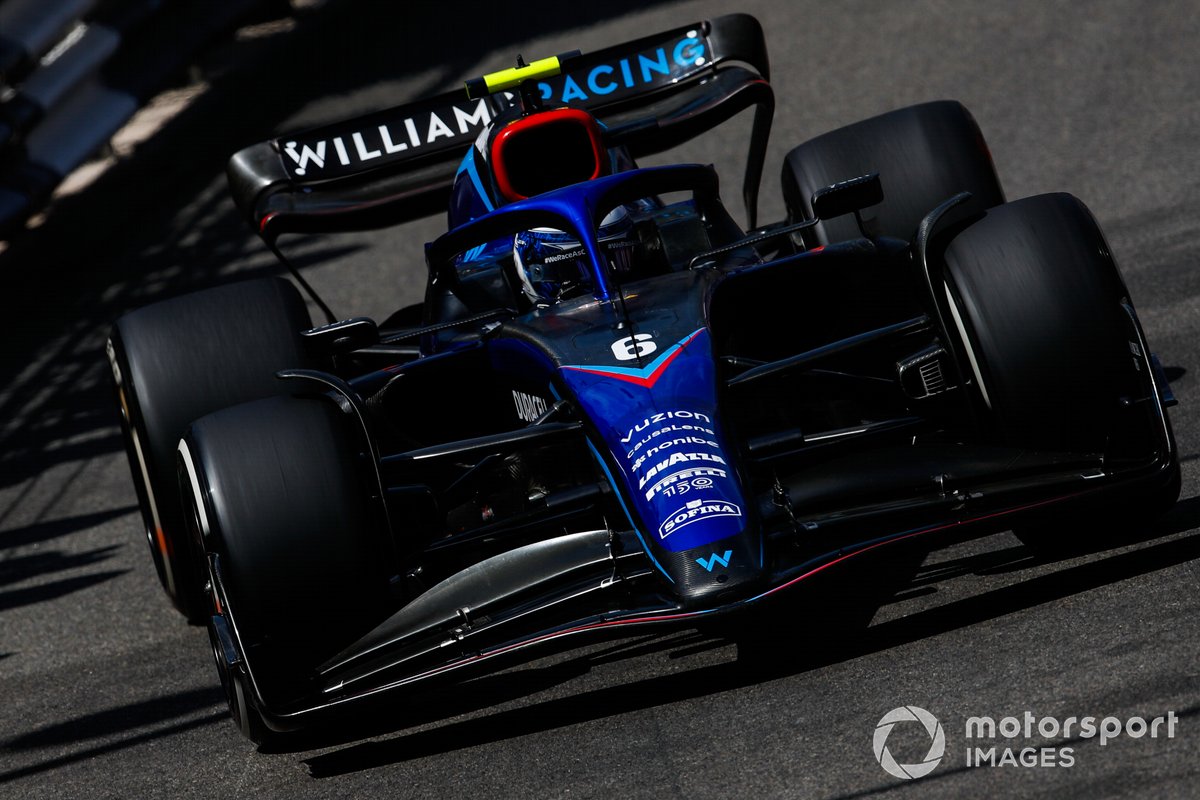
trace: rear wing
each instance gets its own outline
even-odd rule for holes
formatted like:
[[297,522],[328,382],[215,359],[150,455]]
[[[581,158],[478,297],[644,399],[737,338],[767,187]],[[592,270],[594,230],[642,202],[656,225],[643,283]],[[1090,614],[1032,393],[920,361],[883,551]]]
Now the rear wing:
[[[233,156],[226,169],[235,203],[259,233],[271,243],[282,233],[356,230],[389,225],[444,211],[459,163],[485,125],[517,99],[514,93],[501,93],[472,101],[462,88],[438,96],[247,147]],[[578,106],[599,116],[615,140],[627,146],[635,157],[660,152],[699,135],[752,105],[756,107],[743,190],[751,228],[754,224],[758,189],[774,107],[765,42],[759,22],[749,15],[734,13],[570,59],[563,73],[537,84],[547,103]]]

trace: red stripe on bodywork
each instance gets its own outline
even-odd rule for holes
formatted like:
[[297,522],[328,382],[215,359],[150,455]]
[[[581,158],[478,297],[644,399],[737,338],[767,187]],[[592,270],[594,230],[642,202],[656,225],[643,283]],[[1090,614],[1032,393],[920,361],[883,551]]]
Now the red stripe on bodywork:
[[675,346],[675,351],[668,356],[652,373],[644,377],[608,371],[604,368],[590,368],[575,366],[564,366],[563,369],[569,369],[616,379],[635,384],[647,388],[651,388],[676,358],[683,352],[685,348],[703,329],[699,329]]

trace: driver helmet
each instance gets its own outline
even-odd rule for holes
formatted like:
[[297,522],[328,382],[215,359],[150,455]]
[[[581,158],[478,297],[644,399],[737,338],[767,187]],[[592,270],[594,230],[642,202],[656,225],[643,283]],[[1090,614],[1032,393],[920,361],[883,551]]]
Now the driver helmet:
[[[536,305],[553,303],[590,290],[593,284],[591,262],[585,248],[574,236],[559,229],[540,227],[515,234],[513,242],[513,256],[524,294]],[[627,207],[619,205],[602,220],[597,232],[601,249],[617,277],[630,272],[633,262],[633,251],[636,245],[633,222]]]
[[[527,113],[516,107],[497,117],[481,132],[460,166],[455,179],[449,217],[451,228],[499,207],[566,186],[636,167],[624,146],[604,147],[601,122],[583,109],[564,107]],[[493,263],[498,251],[510,248],[524,295],[535,305],[551,303],[592,290],[593,278],[590,260],[584,247],[574,236],[556,228],[542,227],[525,231],[460,256],[460,269],[475,261]],[[632,270],[636,240],[632,212],[644,211],[651,205],[646,201],[639,201],[614,209],[601,221],[596,234],[613,273],[618,279]]]

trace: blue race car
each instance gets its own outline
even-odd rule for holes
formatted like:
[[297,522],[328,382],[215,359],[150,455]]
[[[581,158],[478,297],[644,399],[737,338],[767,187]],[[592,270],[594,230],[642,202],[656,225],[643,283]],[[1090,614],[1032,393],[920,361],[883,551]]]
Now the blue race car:
[[[1179,495],[1179,466],[1166,409],[1174,402],[1099,228],[1080,200],[1059,193],[1006,202],[981,132],[966,108],[949,100],[900,109],[823,135],[790,151],[781,174],[788,218],[760,226],[754,212],[774,103],[762,29],[752,17],[732,14],[590,54],[567,53],[469,81],[463,90],[246,148],[229,162],[234,199],[274,252],[280,234],[382,226],[449,208],[449,231],[426,247],[426,301],[379,322],[360,317],[313,326],[297,285],[275,278],[234,284],[139,309],[116,323],[109,347],[134,478],[158,575],[171,600],[190,619],[207,623],[234,720],[251,739],[313,725],[332,714],[433,678],[450,678],[609,632],[756,620],[775,598],[850,556],[938,531],[975,534],[1013,527],[1035,545],[1070,535],[1056,520],[1165,511]],[[694,164],[639,169],[636,160],[701,134],[746,108],[755,110],[743,187],[746,228],[724,207],[713,168]],[[298,286],[329,310],[293,269]]]

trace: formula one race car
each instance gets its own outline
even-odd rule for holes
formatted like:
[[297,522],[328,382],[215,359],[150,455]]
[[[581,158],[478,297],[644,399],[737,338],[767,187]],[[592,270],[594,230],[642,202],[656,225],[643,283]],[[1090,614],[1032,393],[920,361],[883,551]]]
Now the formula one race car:
[[[988,532],[1015,526],[1029,536],[1060,537],[1054,516],[1096,514],[1116,506],[1145,515],[1168,509],[1179,493],[1179,467],[1166,409],[1173,401],[1100,230],[1083,203],[1062,193],[1006,202],[978,125],[956,101],[911,106],[831,132],[792,149],[782,170],[788,220],[757,226],[754,207],[773,108],[763,33],[754,18],[733,14],[587,55],[566,54],[469,81],[463,90],[241,150],[228,168],[235,200],[274,251],[280,233],[378,227],[449,207],[449,232],[427,246],[427,299],[379,323],[363,317],[312,326],[299,289],[278,278],[229,285],[144,308],[117,321],[109,346],[134,476],[159,577],[178,609],[207,625],[234,718],[249,737],[309,726],[326,714],[439,675],[457,677],[590,634],[755,616],[765,600],[852,555],[933,531]],[[755,109],[743,190],[749,224],[744,231],[722,204],[714,169],[696,164],[638,169],[635,158],[667,149],[751,108]]]

